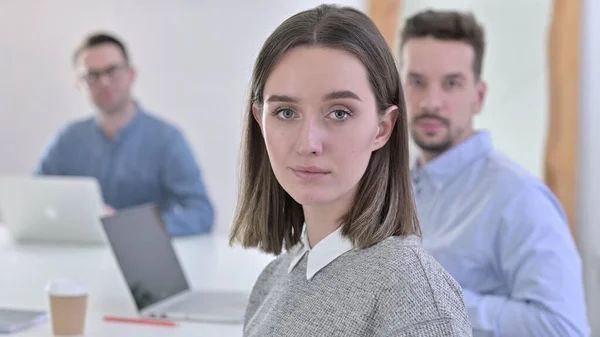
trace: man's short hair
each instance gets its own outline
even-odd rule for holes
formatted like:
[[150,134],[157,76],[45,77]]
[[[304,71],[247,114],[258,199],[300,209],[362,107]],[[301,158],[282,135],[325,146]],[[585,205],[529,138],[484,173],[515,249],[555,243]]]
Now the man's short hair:
[[457,41],[469,44],[474,49],[474,56],[473,69],[476,79],[480,78],[482,71],[485,48],[485,36],[483,27],[477,21],[472,13],[442,10],[433,10],[429,9],[418,13],[408,18],[401,33],[400,42],[400,50],[410,39],[431,37],[436,39],[450,41]]
[[81,53],[86,49],[105,44],[110,44],[114,45],[120,49],[127,64],[129,63],[129,56],[126,48],[123,42],[114,36],[106,33],[96,33],[89,35],[81,42],[79,46],[75,51],[73,55],[73,64],[76,64],[78,58]]

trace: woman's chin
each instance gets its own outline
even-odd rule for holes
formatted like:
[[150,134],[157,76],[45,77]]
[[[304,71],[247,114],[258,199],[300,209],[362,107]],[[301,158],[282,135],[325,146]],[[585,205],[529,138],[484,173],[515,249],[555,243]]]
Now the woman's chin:
[[308,206],[313,206],[325,204],[329,203],[335,199],[324,193],[307,192],[299,193],[297,192],[293,194],[290,194],[295,201],[305,207]]

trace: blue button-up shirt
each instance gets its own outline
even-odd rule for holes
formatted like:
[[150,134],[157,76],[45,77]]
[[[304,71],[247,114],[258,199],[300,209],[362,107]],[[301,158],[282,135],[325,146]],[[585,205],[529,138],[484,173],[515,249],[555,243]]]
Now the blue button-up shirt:
[[582,264],[561,205],[547,187],[540,181],[493,148],[491,137],[487,131],[480,131],[465,142],[448,151],[422,167],[415,165],[412,170],[412,177],[422,229],[424,246],[449,272],[463,288],[465,302],[475,336],[509,336],[514,337],[537,336],[544,337],[589,336],[582,276]]
[[200,170],[182,133],[175,127],[138,109],[132,121],[118,133],[114,140],[108,140],[95,118],[70,123],[60,130],[46,149],[39,164],[35,170],[36,174],[53,175],[86,176],[95,177],[99,182],[105,203],[118,210],[123,208],[148,203],[156,203],[160,208],[167,231],[173,236],[179,236],[211,232],[213,226],[214,210],[203,183]]

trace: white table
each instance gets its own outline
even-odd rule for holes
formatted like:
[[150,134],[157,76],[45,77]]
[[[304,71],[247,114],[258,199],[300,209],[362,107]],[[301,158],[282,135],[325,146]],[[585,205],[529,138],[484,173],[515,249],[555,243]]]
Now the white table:
[[[0,307],[5,307],[48,310],[48,300],[43,288],[49,280],[55,278],[69,278],[84,283],[90,290],[85,336],[111,337],[128,336],[191,336],[214,337],[242,336],[242,326],[198,323],[182,323],[177,327],[163,327],[122,323],[107,323],[102,319],[106,315],[137,317],[136,308],[114,258],[108,247],[76,247],[41,245],[16,245],[4,228],[0,225]],[[245,250],[237,246],[229,247],[225,236],[202,236],[174,240],[175,248],[192,287],[202,289],[235,290],[250,291],[258,275],[273,257],[254,250]],[[13,335],[19,337],[53,336],[49,322],[41,326]]]

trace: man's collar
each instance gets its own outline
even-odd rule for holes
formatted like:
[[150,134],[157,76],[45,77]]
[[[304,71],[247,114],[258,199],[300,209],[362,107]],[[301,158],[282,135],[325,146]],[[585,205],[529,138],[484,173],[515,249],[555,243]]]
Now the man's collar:
[[[134,103],[136,108],[133,116],[129,122],[120,130],[117,133],[115,140],[122,139],[123,135],[129,132],[133,129],[136,128],[145,114],[145,113],[140,104],[136,100]],[[98,131],[104,136],[104,131],[97,118],[95,118],[94,123]]]
[[440,155],[430,162],[425,165],[421,165],[417,159],[411,169],[411,176],[414,184],[423,176],[425,176],[430,179],[436,188],[440,189],[457,174],[461,172],[475,160],[480,158],[490,152],[493,148],[492,138],[489,132],[484,130],[476,132],[472,136],[462,143]]
[[304,255],[308,253],[308,259],[307,263],[306,276],[309,281],[314,275],[326,266],[345,253],[353,249],[354,247],[349,239],[341,235],[341,227],[320,241],[311,250],[305,228],[302,235],[301,242],[296,245],[291,251],[294,257],[287,271],[291,272],[300,261]]

